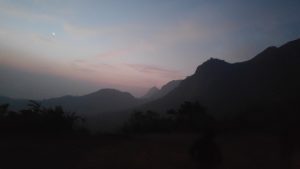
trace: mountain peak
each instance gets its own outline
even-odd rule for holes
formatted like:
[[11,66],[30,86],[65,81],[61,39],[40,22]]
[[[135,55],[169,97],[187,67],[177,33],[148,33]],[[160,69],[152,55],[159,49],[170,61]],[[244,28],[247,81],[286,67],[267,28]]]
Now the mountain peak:
[[158,91],[159,89],[155,86],[151,88],[150,87],[150,91]]
[[97,91],[93,93],[116,93],[121,92],[121,91],[114,89],[108,88],[104,88],[106,89],[100,89]]
[[165,92],[167,93],[175,88],[180,84],[182,80],[173,80],[169,82],[163,86],[162,86],[161,90],[167,91]]
[[147,94],[147,95],[151,95],[155,94],[160,90],[155,86],[151,88],[150,88]]
[[153,99],[157,99],[162,97],[166,95],[173,90],[180,84],[182,80],[173,80],[169,82],[161,87],[161,89],[158,89],[157,87],[153,87],[141,98]]
[[91,93],[87,95],[84,96],[97,98],[100,97],[123,97],[134,98],[131,94],[127,92],[123,92],[115,89],[105,88],[107,89],[101,89],[95,92]]
[[230,65],[229,63],[223,60],[215,58],[210,58],[210,59],[206,61],[197,68],[196,73],[198,73],[204,69],[217,69],[225,66]]
[[144,98],[150,98],[156,95],[159,91],[159,89],[155,86],[151,88],[150,88],[147,93],[142,97]]
[[205,62],[202,64],[230,64],[226,62],[226,61],[216,58],[211,58],[209,59]]

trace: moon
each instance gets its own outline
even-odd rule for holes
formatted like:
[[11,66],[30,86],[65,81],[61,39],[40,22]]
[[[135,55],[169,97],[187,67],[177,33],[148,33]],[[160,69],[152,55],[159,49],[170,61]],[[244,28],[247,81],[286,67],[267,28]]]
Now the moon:
[[54,32],[52,32],[52,36],[55,37],[56,35],[56,33]]

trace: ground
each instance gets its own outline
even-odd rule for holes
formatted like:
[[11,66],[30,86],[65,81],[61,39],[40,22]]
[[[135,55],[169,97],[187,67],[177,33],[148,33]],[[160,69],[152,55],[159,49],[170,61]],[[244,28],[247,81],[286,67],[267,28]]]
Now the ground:
[[[180,134],[152,134],[129,137],[121,136],[105,136],[78,138],[58,138],[54,139],[46,138],[25,138],[21,137],[7,138],[0,139],[0,169],[60,169],[142,169],[195,169],[200,166],[189,156],[189,149],[198,136],[197,134]],[[219,135],[216,140],[222,152],[223,164],[218,168],[235,169],[257,169],[261,168],[266,169],[279,169],[282,165],[280,146],[278,136],[264,133],[233,133]],[[299,145],[293,143],[291,157],[291,161],[293,168],[300,168],[300,156]]]

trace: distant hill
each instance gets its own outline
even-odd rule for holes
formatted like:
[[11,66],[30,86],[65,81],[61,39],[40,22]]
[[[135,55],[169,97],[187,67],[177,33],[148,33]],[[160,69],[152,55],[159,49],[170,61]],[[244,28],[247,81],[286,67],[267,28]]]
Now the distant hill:
[[59,105],[63,106],[66,110],[70,111],[74,111],[87,116],[90,115],[105,113],[110,112],[118,111],[130,108],[138,105],[142,102],[141,101],[133,96],[129,93],[127,92],[123,92],[113,89],[101,89],[101,90],[86,95],[80,96],[67,96],[45,100],[42,101],[42,104],[46,106],[52,106]]
[[10,105],[10,109],[13,110],[19,110],[25,108],[26,108],[27,105],[29,100],[25,99],[15,99],[7,97],[1,96],[0,97],[0,104],[8,104]]
[[219,118],[236,118],[239,116],[244,116],[250,119],[281,118],[281,113],[290,114],[282,117],[292,119],[300,114],[299,98],[300,94],[300,40],[294,40],[280,47],[269,47],[249,61],[231,64],[219,59],[210,59],[198,67],[195,73],[182,81],[179,86],[165,96],[152,102],[143,105],[140,109],[146,110],[150,109],[158,111],[164,111],[168,109],[175,108],[185,101],[198,101],[206,107],[209,113],[213,114]]
[[146,99],[153,100],[160,98],[164,96],[173,90],[177,87],[178,87],[181,81],[182,80],[174,80],[172,81],[171,81],[161,87],[161,89],[156,88],[158,87],[153,87],[150,89],[149,90],[142,98]]
[[[101,89],[101,90],[86,95],[80,96],[69,96],[71,95],[61,97],[48,99],[44,100],[36,100],[46,107],[53,107],[59,105],[61,105],[64,109],[68,111],[73,111],[85,115],[100,114],[105,112],[109,112],[118,111],[136,106],[143,102],[143,101],[136,98],[129,93],[120,91],[113,89]],[[6,97],[0,97],[0,104],[4,104],[6,103],[10,104],[10,108],[14,110],[18,110],[26,108],[29,100],[23,99],[14,99]]]

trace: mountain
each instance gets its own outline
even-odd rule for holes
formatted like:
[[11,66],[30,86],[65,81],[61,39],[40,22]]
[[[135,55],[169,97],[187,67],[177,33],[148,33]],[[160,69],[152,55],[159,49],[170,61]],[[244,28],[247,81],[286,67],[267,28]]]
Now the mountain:
[[172,81],[171,81],[161,87],[161,89],[159,89],[156,87],[152,87],[142,98],[146,99],[153,100],[160,98],[164,96],[173,90],[180,84],[181,80],[174,80]]
[[138,105],[142,102],[141,101],[133,96],[129,93],[127,92],[123,92],[113,89],[101,89],[101,90],[85,95],[81,96],[65,96],[57,98],[54,98],[42,101],[42,104],[46,106],[53,106],[60,105],[65,109],[69,111],[74,111],[85,116],[98,114],[118,111],[130,108]]
[[[58,105],[62,106],[65,110],[69,111],[73,111],[79,114],[86,116],[97,114],[112,112],[118,111],[134,107],[144,102],[145,101],[136,98],[127,92],[123,92],[113,89],[103,89],[86,95],[80,96],[71,96],[69,95],[61,97],[48,99],[44,100],[36,100],[46,107],[53,107]],[[14,99],[0,96],[0,104],[6,104],[6,103],[10,104],[10,109],[14,110],[18,110],[26,108],[29,100],[25,99]]]
[[292,118],[298,116],[300,108],[298,102],[300,94],[300,39],[288,43],[280,47],[269,47],[252,59],[244,62],[236,63],[231,64],[219,59],[210,59],[198,67],[195,73],[182,81],[179,86],[165,96],[142,106],[141,109],[146,110],[150,109],[163,112],[169,109],[176,108],[185,101],[198,101],[206,107],[208,112],[214,115],[218,118],[236,118],[240,116],[250,116],[246,118],[258,119],[269,118],[280,118],[282,113],[290,113],[288,118]]

